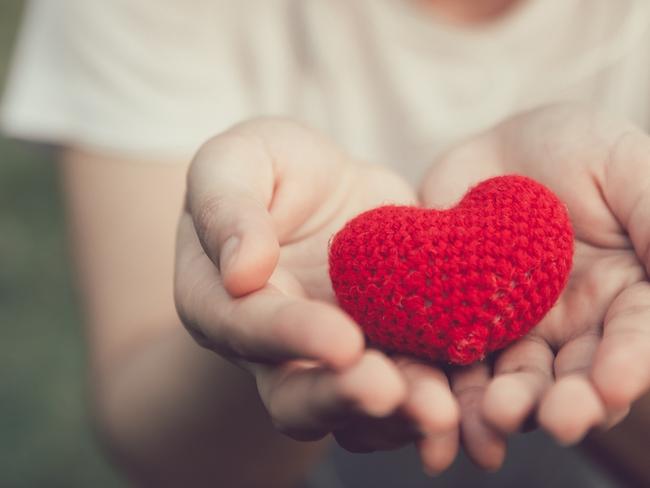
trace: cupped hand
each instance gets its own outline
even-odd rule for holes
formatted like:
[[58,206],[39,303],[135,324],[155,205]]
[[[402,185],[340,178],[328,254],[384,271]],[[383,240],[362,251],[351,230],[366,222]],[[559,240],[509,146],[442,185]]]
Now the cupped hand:
[[650,284],[647,279],[650,268],[650,137],[627,123],[577,105],[557,105],[522,114],[449,150],[427,175],[421,188],[421,199],[426,205],[440,207],[454,204],[470,186],[483,179],[502,174],[522,174],[538,180],[554,191],[567,205],[576,236],[574,266],[567,286],[556,305],[533,331],[495,356],[493,362],[480,363],[452,373],[452,387],[461,406],[462,439],[468,453],[480,466],[496,469],[504,459],[506,434],[519,430],[533,418],[562,444],[578,442],[590,428],[611,426],[623,418],[633,402],[650,388]]
[[285,120],[261,119],[241,124],[207,142],[197,154],[189,170],[186,207],[179,223],[175,285],[175,297],[180,317],[197,342],[247,369],[254,375],[261,398],[277,428],[301,441],[318,439],[332,431],[341,445],[356,452],[392,448],[414,440],[419,443],[425,465],[432,470],[441,470],[454,459],[457,447],[457,408],[445,375],[437,369],[403,358],[391,359],[377,351],[365,349],[363,336],[356,324],[336,306],[328,274],[328,242],[333,234],[358,213],[385,203],[415,203],[415,193],[399,177],[380,167],[363,164],[342,153],[329,140],[302,126]]

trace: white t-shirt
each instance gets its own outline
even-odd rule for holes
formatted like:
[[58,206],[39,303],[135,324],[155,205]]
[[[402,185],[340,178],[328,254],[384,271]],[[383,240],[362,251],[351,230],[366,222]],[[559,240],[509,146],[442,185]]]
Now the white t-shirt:
[[[559,100],[582,100],[624,115],[646,129],[650,128],[650,0],[526,0],[503,20],[475,29],[453,26],[416,6],[415,0],[30,0],[3,101],[1,119],[4,131],[19,138],[65,145],[78,145],[112,153],[168,161],[189,159],[203,140],[239,121],[261,114],[287,115],[327,132],[352,153],[371,161],[391,165],[414,182],[443,147],[523,109]],[[533,434],[533,441],[514,438],[510,464],[488,482],[463,458],[440,480],[440,486],[473,486],[490,482],[492,486],[544,485],[550,473],[535,473],[550,464],[559,483],[613,486],[591,472],[573,450],[554,454],[550,443]],[[430,481],[413,482],[416,464],[406,460],[404,450],[389,454],[354,458],[365,480],[360,482],[350,469],[338,471],[342,479],[351,479],[349,486],[387,486],[399,479],[406,486],[430,486]],[[541,455],[552,464],[531,463]]]
[[407,0],[32,0],[27,10],[3,104],[2,123],[7,132],[18,137],[62,144],[75,144],[110,152],[167,160],[190,157],[204,139],[243,119],[263,114],[288,115],[327,132],[352,153],[367,160],[389,164],[414,181],[442,148],[515,112],[558,100],[583,100],[625,116],[645,128],[650,128],[650,1],[641,0],[525,0],[505,18],[477,28],[454,26]]

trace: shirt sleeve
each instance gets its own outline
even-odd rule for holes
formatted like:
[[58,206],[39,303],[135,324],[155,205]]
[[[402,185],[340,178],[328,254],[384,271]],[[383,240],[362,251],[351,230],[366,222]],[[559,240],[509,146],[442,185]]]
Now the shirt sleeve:
[[[17,43],[0,114],[3,131],[16,138],[62,145],[77,145],[117,153],[137,154],[169,160],[189,157],[205,139],[239,121],[264,111],[253,91],[261,81],[253,78],[257,70],[250,68],[256,55],[250,51],[251,19],[251,0],[57,0],[31,0],[27,6]],[[271,36],[271,47],[280,51],[282,45]],[[273,23],[274,16],[264,18]]]

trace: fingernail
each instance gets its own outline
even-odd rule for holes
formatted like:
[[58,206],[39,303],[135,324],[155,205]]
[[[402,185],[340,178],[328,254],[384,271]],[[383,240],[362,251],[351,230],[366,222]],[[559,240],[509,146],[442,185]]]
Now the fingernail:
[[225,273],[228,269],[232,267],[237,257],[240,240],[237,236],[230,236],[225,242],[221,248],[220,256],[219,261],[219,265],[221,273]]

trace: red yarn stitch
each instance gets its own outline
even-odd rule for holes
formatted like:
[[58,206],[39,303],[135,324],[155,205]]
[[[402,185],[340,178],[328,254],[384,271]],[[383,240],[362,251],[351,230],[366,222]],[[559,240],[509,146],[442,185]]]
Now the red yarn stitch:
[[409,354],[429,360],[443,360],[458,364],[469,364],[523,336],[542,319],[554,304],[566,284],[572,263],[573,231],[565,206],[549,189],[531,179],[511,174],[486,180],[469,191],[456,207],[440,210],[400,206],[385,206],[365,212],[350,221],[333,239],[329,251],[330,275],[339,304],[361,325],[371,343],[385,350]]

